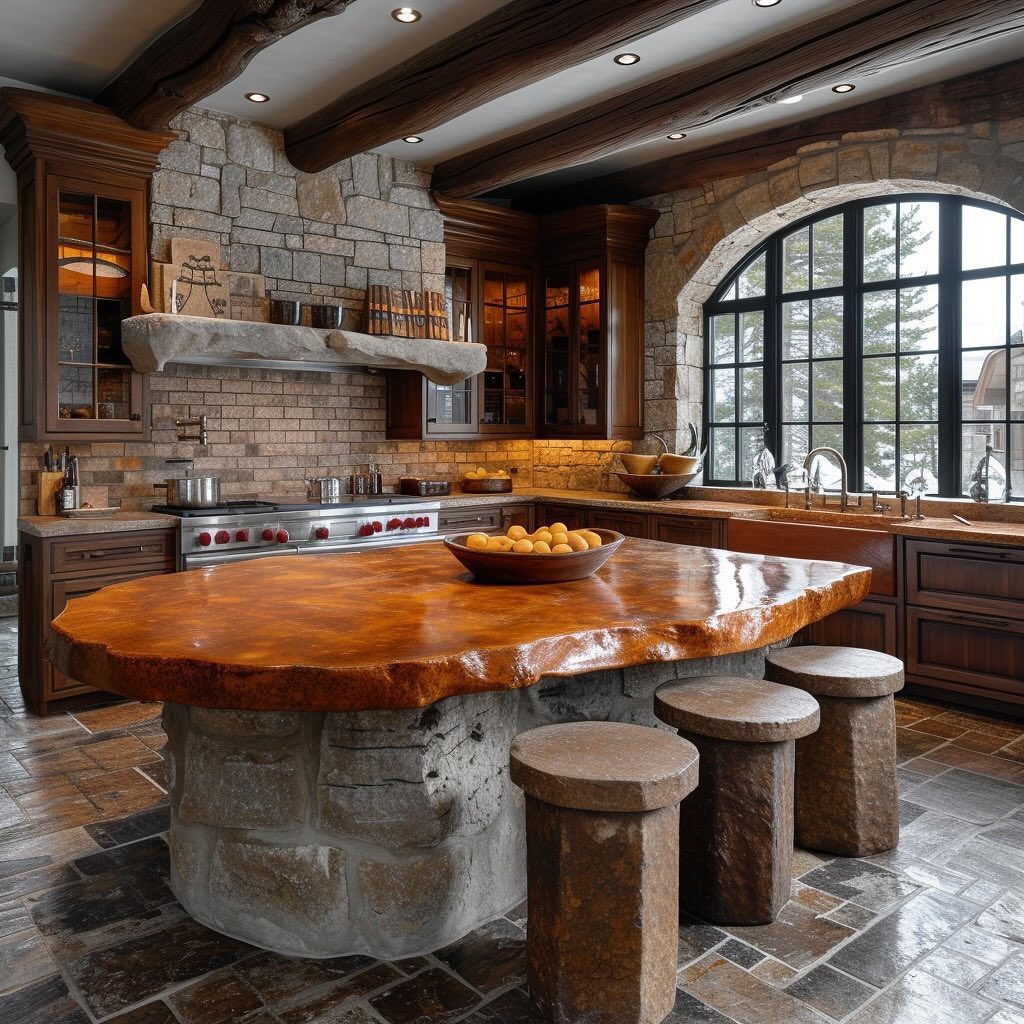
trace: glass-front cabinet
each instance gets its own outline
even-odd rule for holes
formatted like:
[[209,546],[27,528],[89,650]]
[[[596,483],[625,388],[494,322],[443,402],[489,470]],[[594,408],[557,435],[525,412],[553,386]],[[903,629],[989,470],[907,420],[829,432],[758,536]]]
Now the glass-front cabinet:
[[482,376],[481,428],[483,432],[508,431],[522,433],[527,430],[529,403],[531,336],[530,274],[529,269],[483,264],[481,268],[483,293],[482,300],[484,331],[483,341],[487,348],[487,367]]

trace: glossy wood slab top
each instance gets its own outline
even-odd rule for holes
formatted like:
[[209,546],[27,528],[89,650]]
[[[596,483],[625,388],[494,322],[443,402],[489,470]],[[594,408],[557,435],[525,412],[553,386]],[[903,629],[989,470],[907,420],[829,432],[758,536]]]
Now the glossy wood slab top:
[[50,654],[59,670],[81,682],[129,696],[219,708],[282,710],[343,711],[423,706],[450,695],[529,686],[545,675],[565,675],[642,663],[700,658],[744,651],[784,639],[805,626],[865,597],[871,572],[861,567],[727,552],[629,538],[596,577],[565,584],[512,587],[476,584],[440,543],[335,555],[273,557],[118,584],[73,601],[54,622]]

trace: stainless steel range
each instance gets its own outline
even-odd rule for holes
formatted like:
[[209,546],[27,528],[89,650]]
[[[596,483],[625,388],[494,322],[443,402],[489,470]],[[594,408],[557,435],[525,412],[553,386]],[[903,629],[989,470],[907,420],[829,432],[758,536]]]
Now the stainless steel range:
[[192,510],[158,506],[152,510],[180,517],[180,567],[185,570],[240,560],[270,556],[313,554],[395,546],[432,540],[438,537],[439,502],[402,495],[343,496],[341,503],[328,505],[308,503],[297,500],[231,502],[222,507]]

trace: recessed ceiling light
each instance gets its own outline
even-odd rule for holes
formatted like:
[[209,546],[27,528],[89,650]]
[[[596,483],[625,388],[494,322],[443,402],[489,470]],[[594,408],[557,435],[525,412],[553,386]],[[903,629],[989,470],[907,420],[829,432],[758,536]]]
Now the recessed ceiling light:
[[768,8],[776,6],[780,4],[783,0],[752,0],[755,6],[763,8]]
[[801,102],[803,98],[803,94],[795,94],[797,95],[788,96],[777,101],[781,104],[792,105]]
[[628,53],[620,53],[613,58],[615,63],[625,66],[629,66],[639,63],[641,59],[638,54],[626,52]]
[[404,24],[411,24],[419,21],[422,16],[420,12],[410,7],[399,7],[391,12],[392,18]]
[[832,88],[832,91],[839,94],[844,94],[849,93],[855,90],[856,86],[851,83],[843,83],[837,85]]
[[258,92],[249,92],[245,94],[245,98],[250,101],[256,103],[264,103],[269,102],[270,97],[268,95]]
[[417,144],[423,141],[422,137],[415,135],[410,135],[403,137],[403,141],[409,144]]
[[666,137],[670,140],[676,141],[681,140],[687,138],[686,133],[680,132],[673,132]]

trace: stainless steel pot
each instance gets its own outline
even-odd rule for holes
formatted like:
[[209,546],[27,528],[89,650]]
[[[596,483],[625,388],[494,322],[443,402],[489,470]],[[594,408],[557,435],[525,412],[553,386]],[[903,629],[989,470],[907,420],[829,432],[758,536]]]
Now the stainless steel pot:
[[167,478],[164,484],[155,484],[154,489],[166,491],[165,504],[169,507],[187,509],[213,508],[221,505],[220,488],[220,479],[216,477],[198,476],[199,477]]
[[337,477],[321,477],[319,478],[307,478],[305,482],[307,490],[307,500],[327,504],[332,504],[340,502],[342,491],[342,480]]

